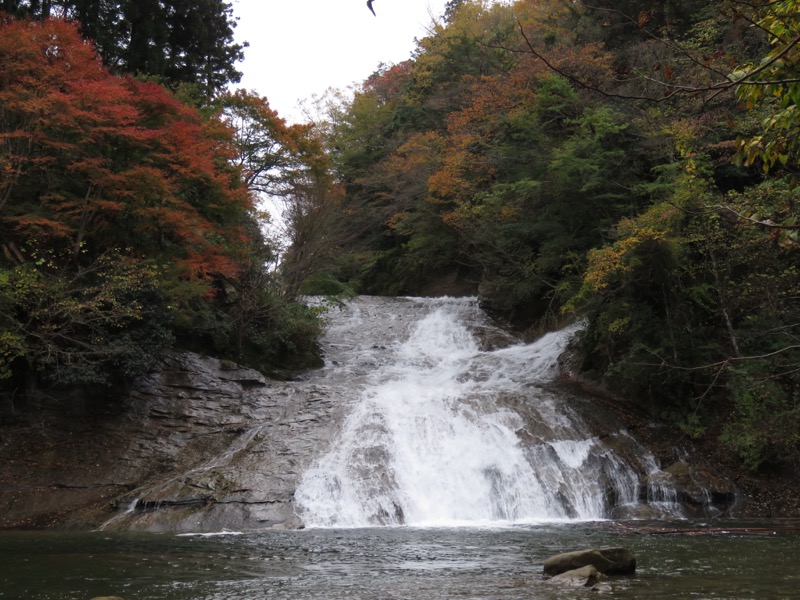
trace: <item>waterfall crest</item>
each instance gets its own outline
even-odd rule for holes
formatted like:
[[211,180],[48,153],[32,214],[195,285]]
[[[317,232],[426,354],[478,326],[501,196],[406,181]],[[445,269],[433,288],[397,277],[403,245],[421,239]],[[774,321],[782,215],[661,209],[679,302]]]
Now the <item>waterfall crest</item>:
[[295,494],[296,513],[308,527],[355,527],[381,525],[437,525],[513,523],[606,518],[616,507],[636,504],[640,495],[640,472],[658,468],[654,459],[641,447],[642,463],[633,465],[594,436],[566,400],[547,387],[558,375],[558,360],[575,331],[574,327],[546,335],[532,344],[524,344],[491,324],[473,299],[416,298],[390,302],[363,298],[349,303],[341,315],[334,315],[325,341],[329,369],[347,372],[354,381],[344,420],[331,442],[304,472]]

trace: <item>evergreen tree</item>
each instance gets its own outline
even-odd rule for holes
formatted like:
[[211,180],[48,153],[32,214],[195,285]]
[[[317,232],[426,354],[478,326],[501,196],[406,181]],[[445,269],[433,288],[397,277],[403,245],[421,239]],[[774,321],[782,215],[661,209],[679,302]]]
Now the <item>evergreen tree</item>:
[[202,94],[210,97],[230,83],[239,82],[241,75],[234,65],[243,58],[243,45],[234,42],[233,33],[236,24],[231,3],[223,0],[201,0],[195,3],[184,0],[58,0],[54,2],[37,0],[2,0],[1,9],[12,16],[42,19],[53,17],[60,17],[80,23],[83,36],[94,41],[104,62],[115,71],[156,77],[168,85],[187,83],[196,85]]

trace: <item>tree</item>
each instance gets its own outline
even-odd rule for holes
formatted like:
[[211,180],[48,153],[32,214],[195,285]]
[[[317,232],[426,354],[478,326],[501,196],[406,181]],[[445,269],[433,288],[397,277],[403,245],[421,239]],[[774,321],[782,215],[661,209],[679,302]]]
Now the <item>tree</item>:
[[223,120],[233,129],[236,153],[232,163],[240,169],[244,183],[251,193],[271,201],[281,213],[278,221],[282,223],[282,236],[286,244],[280,263],[280,295],[287,300],[294,300],[309,280],[330,269],[333,253],[343,238],[343,224],[338,218],[341,206],[341,187],[335,184],[329,158],[325,153],[320,133],[314,124],[289,125],[270,107],[267,99],[252,92],[238,90],[218,97],[216,104],[221,108]]
[[582,341],[585,357],[584,368],[600,375],[614,390],[639,399],[655,414],[678,423],[689,435],[699,437],[712,430],[751,467],[798,464],[798,431],[794,398],[797,390],[798,323],[796,319],[798,280],[794,245],[785,244],[777,232],[745,222],[738,214],[768,214],[779,207],[792,205],[792,192],[785,181],[765,181],[742,192],[721,192],[713,183],[710,155],[701,149],[702,141],[695,131],[683,137],[681,168],[666,175],[673,180],[670,196],[633,218],[617,223],[615,241],[590,252],[581,294],[572,300],[589,313],[589,324]]
[[750,63],[740,66],[732,76],[737,80],[738,97],[750,110],[764,104],[767,108],[762,123],[762,132],[741,141],[739,149],[745,163],[749,165],[760,160],[767,171],[776,166],[797,170],[800,165],[800,87],[800,2],[792,0],[775,2],[761,2],[754,5],[753,24],[767,34],[770,48],[758,63]]
[[156,365],[161,350],[173,342],[167,298],[159,288],[160,272],[154,263],[111,252],[69,271],[62,269],[63,258],[49,250],[30,250],[27,262],[9,269],[0,267],[0,322],[3,332],[0,336],[0,383],[16,374],[19,381],[27,370],[46,384],[106,384],[145,372]]
[[236,24],[231,3],[223,0],[202,0],[197,2],[182,0],[55,0],[48,2],[17,0],[4,0],[2,9],[12,15],[46,19],[52,16],[78,22],[85,37],[94,42],[106,65],[116,72],[153,76],[170,85],[193,84],[208,98],[221,91],[229,83],[237,83],[242,75],[234,66],[243,58],[244,45],[235,43],[233,33]]
[[241,74],[235,67],[236,63],[242,60],[244,45],[234,43],[234,30],[236,22],[233,16],[232,3],[221,0],[163,0],[168,31],[163,72],[150,69],[147,64],[139,71],[162,76],[169,82],[179,82],[196,84],[209,95],[222,91],[227,84],[240,82]]
[[5,85],[0,93],[5,107],[2,124],[3,160],[12,176],[4,179],[2,195],[5,200],[0,219],[7,239],[21,246],[34,234],[42,241],[67,242],[75,251],[88,241],[96,253],[113,244],[124,244],[146,255],[172,255],[185,274],[201,277],[235,271],[228,257],[239,239],[240,216],[251,207],[247,192],[238,183],[236,173],[225,166],[231,147],[221,143],[219,125],[206,120],[155,84],[110,75],[68,24],[58,21],[36,22],[14,21],[4,26],[4,41],[0,47]]
[[64,381],[70,368],[84,381],[109,380],[113,371],[125,374],[147,367],[154,348],[167,346],[176,329],[191,331],[194,307],[213,298],[219,280],[238,276],[246,249],[252,202],[233,165],[230,132],[218,119],[209,120],[158,85],[110,74],[72,24],[58,20],[35,21],[7,19],[0,24],[0,170],[0,233],[5,255],[12,265],[1,274],[7,285],[2,302],[4,372],[8,375],[10,362]]
[[326,173],[329,165],[320,140],[311,124],[289,125],[270,107],[267,99],[252,92],[237,90],[220,96],[215,103],[222,112],[222,117],[233,130],[235,148],[234,165],[240,169],[246,186],[252,193],[281,197],[292,193],[293,188],[308,177]]

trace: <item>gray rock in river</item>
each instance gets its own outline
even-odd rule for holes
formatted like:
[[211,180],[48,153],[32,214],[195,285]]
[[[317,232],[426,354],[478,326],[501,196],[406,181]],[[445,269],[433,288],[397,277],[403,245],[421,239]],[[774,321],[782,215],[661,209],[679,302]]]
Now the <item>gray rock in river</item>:
[[554,576],[587,566],[593,566],[601,573],[608,575],[621,575],[634,574],[636,567],[636,559],[629,550],[617,547],[606,547],[594,549],[582,550],[560,554],[549,558],[544,562],[543,571],[545,575]]
[[567,587],[591,587],[607,577],[592,565],[587,565],[576,569],[574,569],[558,574],[546,581],[551,584]]

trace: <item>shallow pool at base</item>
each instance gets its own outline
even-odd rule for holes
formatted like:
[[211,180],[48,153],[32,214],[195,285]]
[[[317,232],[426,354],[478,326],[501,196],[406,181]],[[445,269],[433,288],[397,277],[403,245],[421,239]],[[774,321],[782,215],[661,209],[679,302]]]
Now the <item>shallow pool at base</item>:
[[586,590],[564,591],[541,580],[542,562],[549,556],[565,551],[611,545],[629,547],[637,557],[639,570],[634,578],[611,578],[612,598],[786,599],[799,597],[800,575],[796,567],[800,536],[797,531],[776,528],[776,534],[720,533],[713,535],[650,533],[638,522],[635,533],[610,522],[492,528],[416,529],[412,528],[324,529],[285,532],[243,532],[238,535],[190,536],[142,534],[8,532],[0,534],[0,600],[88,600],[94,596],[115,595],[128,600],[225,600],[262,598],[311,599],[435,599],[586,598]]

